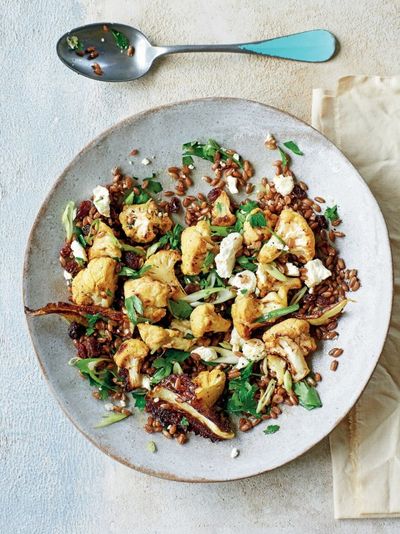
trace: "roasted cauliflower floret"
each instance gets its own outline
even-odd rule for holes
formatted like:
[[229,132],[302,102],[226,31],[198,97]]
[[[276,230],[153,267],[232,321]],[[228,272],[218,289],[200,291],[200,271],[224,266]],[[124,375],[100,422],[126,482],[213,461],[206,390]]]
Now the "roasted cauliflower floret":
[[194,345],[195,341],[194,339],[186,339],[183,337],[183,333],[178,330],[168,329],[158,326],[145,323],[139,323],[137,326],[141,337],[146,344],[150,349],[153,352],[161,348],[174,348],[180,350],[188,351]]
[[223,392],[226,380],[226,376],[224,372],[214,368],[212,371],[203,371],[198,374],[193,381],[197,386],[195,393],[197,399],[201,399],[205,406],[210,407],[214,405]]
[[116,266],[117,262],[111,258],[105,257],[91,259],[86,268],[80,271],[72,281],[72,296],[73,302],[79,305],[88,305],[95,304],[107,308],[111,306],[116,288],[117,282]]
[[185,293],[176,276],[174,268],[176,263],[182,258],[177,250],[163,250],[154,254],[147,259],[144,265],[145,267],[149,266],[151,268],[145,273],[153,279],[168,285],[170,289],[170,294],[172,299],[179,299],[185,296]]
[[150,200],[144,204],[132,205],[125,205],[119,216],[119,219],[126,235],[139,243],[148,243],[155,239],[158,233],[164,234],[172,228],[173,223],[168,214],[159,212],[157,205],[153,200]]
[[260,263],[269,263],[279,256],[282,251],[286,251],[298,257],[299,261],[305,263],[312,259],[315,255],[315,238],[312,230],[304,218],[298,213],[290,209],[284,209],[280,215],[274,231],[281,239],[283,243],[274,235],[261,249],[258,259]]
[[89,261],[95,258],[102,257],[121,258],[122,254],[121,248],[118,241],[110,227],[104,223],[100,221],[97,231],[94,237],[92,245],[89,250]]
[[281,287],[286,287],[288,292],[291,289],[297,289],[301,287],[301,283],[299,278],[282,276],[284,281],[279,280],[270,274],[268,270],[270,264],[259,264],[257,270],[256,274],[257,280],[257,286],[260,291],[260,296],[265,296],[267,292],[274,291],[278,291]]
[[197,306],[191,314],[190,319],[191,327],[194,337],[202,337],[207,332],[226,332],[230,329],[231,321],[225,319],[215,311],[215,305],[207,303]]
[[128,382],[131,389],[134,389],[142,386],[142,377],[140,374],[141,367],[144,360],[149,353],[149,349],[145,343],[139,339],[128,339],[121,344],[114,356],[114,360],[120,370],[124,369],[128,370]]
[[[274,214],[268,218],[266,214],[259,208],[255,208],[250,212],[245,221],[243,225],[243,236],[244,242],[249,248],[254,247],[258,243],[262,243],[266,241],[271,235],[270,228],[273,228],[275,224],[278,217]],[[264,216],[267,224],[267,226],[261,227],[253,227],[250,222],[250,217],[256,214],[261,212]]]
[[208,252],[215,250],[215,245],[211,238],[211,231],[209,223],[205,221],[199,221],[196,225],[187,227],[182,233],[181,237],[182,265],[181,269],[184,275],[196,275],[200,273],[203,267],[203,264]]
[[221,192],[215,201],[213,205],[211,213],[212,219],[212,224],[218,226],[230,226],[234,225],[236,221],[236,217],[231,211],[231,205],[229,197],[225,191],[221,191]]
[[149,319],[153,322],[159,322],[166,314],[166,307],[168,303],[169,289],[168,285],[153,279],[149,276],[145,275],[140,278],[127,280],[124,285],[124,294],[125,298],[135,295],[140,299],[143,305],[143,316]]
[[278,355],[286,360],[289,365],[293,380],[296,382],[303,379],[310,371],[305,358],[309,353],[316,350],[316,343],[309,333],[310,326],[307,321],[291,318],[274,325],[263,334],[263,340],[269,353]]

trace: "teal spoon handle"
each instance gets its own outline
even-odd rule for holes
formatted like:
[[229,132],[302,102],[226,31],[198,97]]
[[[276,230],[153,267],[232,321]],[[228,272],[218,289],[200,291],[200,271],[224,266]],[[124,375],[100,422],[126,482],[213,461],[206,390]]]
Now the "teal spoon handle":
[[327,61],[334,55],[337,48],[337,41],[334,35],[328,31],[319,29],[320,30],[312,30],[303,32],[256,42],[223,45],[224,44],[206,45],[183,45],[159,47],[154,47],[157,51],[156,56],[159,56],[172,53],[193,52],[220,52],[247,53],[306,62],[323,62]]

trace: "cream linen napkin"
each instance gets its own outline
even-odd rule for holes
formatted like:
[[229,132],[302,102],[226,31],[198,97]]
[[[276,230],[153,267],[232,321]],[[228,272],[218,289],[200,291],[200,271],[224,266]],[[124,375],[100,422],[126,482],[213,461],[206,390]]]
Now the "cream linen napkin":
[[[340,79],[336,91],[315,90],[313,94],[312,123],[338,146],[354,164],[370,187],[382,210],[389,230],[393,254],[395,291],[392,319],[387,339],[377,367],[366,389],[355,407],[330,436],[330,442],[333,466],[335,518],[382,517],[400,517],[400,285],[400,76],[386,78],[362,76],[349,76]],[[373,302],[371,306],[379,306],[379,302]]]

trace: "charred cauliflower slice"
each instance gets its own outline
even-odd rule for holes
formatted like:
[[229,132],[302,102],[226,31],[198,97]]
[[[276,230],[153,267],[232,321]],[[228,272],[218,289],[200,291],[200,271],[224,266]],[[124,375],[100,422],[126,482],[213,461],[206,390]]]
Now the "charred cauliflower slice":
[[96,234],[94,237],[92,245],[89,250],[89,261],[95,258],[102,257],[121,258],[122,254],[121,248],[118,241],[110,227],[104,223],[100,221]]
[[[277,218],[275,214],[270,216],[268,219],[267,215],[259,208],[255,208],[250,212],[245,221],[243,225],[243,236],[244,242],[248,247],[253,248],[257,243],[261,242],[265,242],[271,235],[270,228],[273,228],[276,222]],[[262,227],[253,227],[250,222],[250,217],[258,213],[262,213],[266,220],[268,226]]]
[[298,382],[308,375],[310,371],[305,358],[309,353],[316,350],[316,343],[309,333],[310,326],[307,321],[291,318],[279,323],[273,326],[266,331],[263,336],[263,340],[269,353],[277,355],[285,359],[289,366],[294,381]]
[[197,387],[195,391],[196,398],[201,399],[205,406],[210,407],[214,405],[223,392],[226,380],[226,375],[222,370],[214,369],[211,371],[202,371],[193,380]]
[[311,260],[315,255],[315,238],[312,230],[304,218],[298,213],[290,209],[284,209],[280,215],[274,231],[276,235],[280,237],[284,244],[274,235],[267,243],[263,245],[258,258],[260,263],[269,263],[279,256],[282,250],[286,251],[298,257],[300,262],[305,263]]
[[142,339],[150,349],[152,353],[161,348],[174,348],[180,350],[189,351],[195,342],[195,339],[185,339],[183,333],[178,330],[163,328],[162,327],[145,323],[139,323],[137,326]]
[[231,211],[231,203],[229,197],[225,191],[221,191],[221,192],[215,201],[213,205],[211,213],[212,219],[212,224],[218,226],[230,226],[234,225],[236,221],[236,217]]
[[125,299],[135,295],[140,299],[143,305],[143,316],[149,319],[153,322],[159,322],[166,314],[166,308],[170,291],[167,284],[152,279],[150,276],[145,275],[140,278],[127,280],[124,285],[124,293]]
[[114,360],[117,365],[119,370],[124,369],[128,371],[127,378],[129,389],[134,389],[142,386],[142,377],[140,373],[141,367],[144,360],[147,356],[149,352],[149,349],[145,343],[139,339],[129,339],[121,344],[114,356]]
[[153,279],[168,285],[170,289],[170,294],[172,299],[179,299],[185,296],[185,293],[175,274],[175,265],[181,258],[180,254],[175,250],[163,250],[154,254],[147,259],[143,267],[150,267],[146,274]]
[[132,205],[125,205],[119,216],[119,219],[126,235],[138,243],[148,243],[155,239],[158,233],[164,234],[171,229],[173,222],[166,213],[161,213],[154,200],[150,200],[144,204]]
[[211,238],[211,231],[209,223],[205,221],[199,221],[196,225],[187,227],[182,233],[181,237],[182,265],[181,269],[184,275],[197,275],[202,271],[203,264],[208,252],[215,250],[215,245]]
[[208,303],[206,304],[202,304],[196,307],[190,316],[191,329],[195,337],[202,337],[207,332],[226,332],[230,329],[231,321],[225,319],[215,311],[215,305]]
[[116,266],[117,262],[111,258],[105,257],[99,257],[91,260],[85,269],[81,270],[72,281],[72,296],[73,302],[79,305],[98,305],[107,308],[111,306],[116,288],[117,282]]
[[[205,396],[202,398],[197,398],[196,391],[200,392],[199,387],[192,381],[188,375],[179,375],[179,389],[176,389],[177,375],[171,375],[160,383],[151,391],[147,394],[146,410],[150,413],[165,426],[172,424],[178,424],[184,417],[189,424],[187,428],[195,433],[214,441],[226,440],[234,438],[234,434],[230,427],[229,420],[222,415],[221,412],[216,410],[214,406],[207,405],[206,402],[213,402],[214,398]],[[215,389],[219,392],[220,385]],[[221,384],[221,378],[216,379]]]

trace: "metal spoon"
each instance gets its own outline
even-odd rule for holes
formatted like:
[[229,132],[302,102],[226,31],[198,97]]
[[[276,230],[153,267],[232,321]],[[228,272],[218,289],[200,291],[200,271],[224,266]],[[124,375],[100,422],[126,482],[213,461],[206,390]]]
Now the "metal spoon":
[[[326,30],[313,30],[261,41],[237,44],[153,46],[139,30],[123,24],[101,23],[96,23],[74,29],[62,36],[57,43],[57,53],[62,62],[77,73],[99,81],[118,82],[130,81],[141,77],[148,72],[157,58],[169,54],[187,52],[213,52],[248,53],[307,62],[323,62],[328,60],[334,55],[337,48],[337,41],[334,35]],[[84,52],[91,47],[95,47],[95,52],[91,54]],[[78,50],[70,47],[77,42]],[[128,53],[128,42],[131,47]],[[122,40],[124,48],[120,48]],[[94,65],[99,64],[100,69]]]

